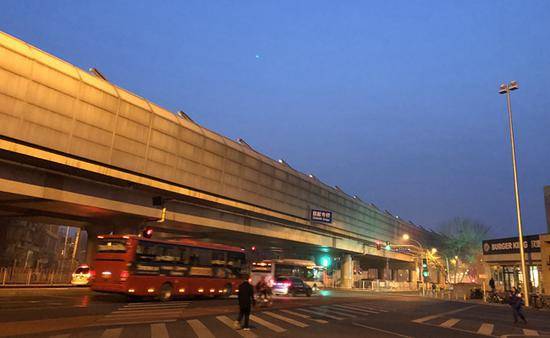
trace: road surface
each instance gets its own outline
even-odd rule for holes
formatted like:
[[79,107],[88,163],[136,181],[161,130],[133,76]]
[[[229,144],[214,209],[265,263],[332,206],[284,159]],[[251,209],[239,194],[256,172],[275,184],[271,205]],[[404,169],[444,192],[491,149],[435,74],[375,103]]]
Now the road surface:
[[142,338],[196,337],[200,338],[225,337],[382,337],[514,337],[529,336],[550,337],[550,312],[536,311],[527,311],[529,324],[513,325],[511,312],[507,306],[483,305],[460,302],[455,302],[404,294],[384,294],[350,291],[325,291],[313,297],[282,297],[275,299],[273,306],[266,308],[255,308],[251,319],[252,331],[235,330],[233,322],[237,314],[236,299],[185,299],[162,303],[155,301],[128,301],[125,297],[107,294],[96,294],[85,288],[62,288],[58,289],[0,290],[0,337],[51,337],[60,338],[83,337],[120,338]]

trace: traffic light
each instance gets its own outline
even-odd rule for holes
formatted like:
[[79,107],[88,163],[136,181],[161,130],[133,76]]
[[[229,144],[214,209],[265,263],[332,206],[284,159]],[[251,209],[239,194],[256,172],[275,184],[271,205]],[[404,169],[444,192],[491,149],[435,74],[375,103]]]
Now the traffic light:
[[147,238],[151,238],[153,234],[154,231],[152,227],[150,226],[146,226],[142,233],[142,237]]
[[326,268],[330,267],[331,263],[331,257],[327,255],[320,257],[320,265]]
[[385,244],[384,250],[385,249],[386,251],[390,251],[391,249],[391,244],[388,240]]
[[381,242],[380,241],[376,241],[376,248],[377,250],[381,250]]
[[427,260],[428,259],[424,258],[422,260],[422,274],[424,277],[428,277],[429,276],[429,272],[428,267]]

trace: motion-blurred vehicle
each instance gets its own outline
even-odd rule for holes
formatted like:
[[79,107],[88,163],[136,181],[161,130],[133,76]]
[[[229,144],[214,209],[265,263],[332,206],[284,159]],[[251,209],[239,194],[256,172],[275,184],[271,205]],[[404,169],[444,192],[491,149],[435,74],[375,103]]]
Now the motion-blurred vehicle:
[[297,296],[300,294],[306,295],[307,297],[311,296],[313,292],[311,287],[305,283],[302,279],[292,276],[285,276],[276,278],[273,288],[273,294],[278,295],[286,295]]
[[313,292],[316,292],[324,287],[324,282],[323,282],[326,272],[326,268],[322,266],[317,266],[314,261],[297,259],[276,259],[272,260],[265,260],[251,263],[251,282],[254,286],[263,278],[271,288],[275,284],[276,278],[284,276],[291,276],[300,278],[304,283],[310,286]]
[[96,278],[92,281],[91,290],[99,292],[126,294],[131,298],[150,297],[155,297],[163,301],[167,301],[173,298],[193,296],[228,297],[238,290],[239,285],[247,271],[245,254],[241,248],[213,243],[201,242],[189,239],[171,240],[157,240],[135,235],[99,235],[97,253],[93,267],[96,271]]
[[72,285],[81,286],[87,286],[91,284],[93,277],[93,272],[88,265],[84,264],[83,265],[79,265],[73,273],[72,275],[71,282]]

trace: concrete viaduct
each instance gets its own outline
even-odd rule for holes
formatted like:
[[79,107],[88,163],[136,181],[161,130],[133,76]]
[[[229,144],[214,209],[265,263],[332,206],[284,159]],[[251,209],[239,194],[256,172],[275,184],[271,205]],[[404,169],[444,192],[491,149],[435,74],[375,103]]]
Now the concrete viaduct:
[[[384,261],[414,266],[412,255],[391,251],[377,250],[374,244],[376,240],[396,243],[402,234],[406,233],[427,246],[439,240],[439,235],[399,218],[337,188],[326,185],[315,177],[296,171],[285,162],[271,159],[255,150],[242,140],[233,141],[196,124],[184,114],[174,114],[149,101],[111,83],[101,77],[82,70],[7,34],[0,32],[0,217],[24,218],[46,223],[80,226],[87,230],[91,238],[102,232],[135,232],[149,220],[160,218],[160,208],[152,205],[152,197],[162,196],[167,210],[165,223],[154,223],[164,232],[214,240],[242,246],[257,243],[274,250],[323,251],[344,256],[343,273],[344,285],[350,285],[351,257],[383,257]],[[312,209],[332,211],[332,223],[314,222],[309,215]]]

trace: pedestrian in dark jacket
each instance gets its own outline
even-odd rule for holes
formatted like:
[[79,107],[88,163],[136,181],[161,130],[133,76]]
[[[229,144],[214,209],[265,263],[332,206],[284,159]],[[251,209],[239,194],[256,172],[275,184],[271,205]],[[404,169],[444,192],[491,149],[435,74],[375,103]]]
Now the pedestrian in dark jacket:
[[491,292],[494,293],[495,293],[496,285],[495,287],[495,282],[493,278],[492,277],[489,281],[489,285],[491,289]]
[[511,307],[514,319],[514,322],[516,325],[518,321],[518,317],[522,319],[522,320],[526,325],[527,321],[522,310],[523,303],[523,299],[522,299],[519,291],[515,288],[514,287],[510,293],[509,304]]
[[[237,326],[245,330],[250,330],[249,325],[249,318],[251,311],[251,306],[255,303],[254,296],[254,289],[252,285],[248,281],[248,276],[239,286],[238,291],[239,313],[238,319],[235,323]],[[240,325],[244,318],[244,323],[241,327]]]

